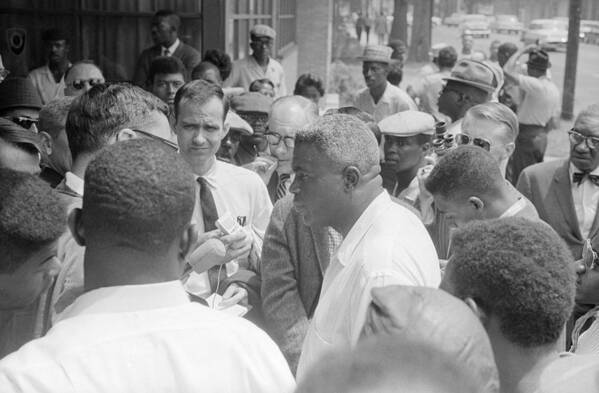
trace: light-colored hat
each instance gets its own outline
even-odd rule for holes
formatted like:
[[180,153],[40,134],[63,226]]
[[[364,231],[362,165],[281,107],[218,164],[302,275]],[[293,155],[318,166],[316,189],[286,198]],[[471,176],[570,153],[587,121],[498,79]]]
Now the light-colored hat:
[[259,37],[267,37],[273,39],[277,38],[276,37],[276,33],[274,29],[267,25],[262,24],[258,24],[253,27],[250,32],[251,37],[252,36]]
[[491,93],[497,88],[497,82],[493,70],[487,65],[481,62],[467,59],[462,59],[454,67],[449,77],[442,78],[448,81],[453,81],[476,87],[485,91]]
[[390,63],[392,59],[391,58],[392,53],[393,49],[387,46],[379,45],[367,45],[364,50],[363,56],[358,58],[364,62],[369,62],[367,61],[373,62]]
[[401,137],[408,137],[420,134],[429,135],[434,135],[435,129],[435,119],[429,114],[424,112],[412,110],[407,110],[392,115],[385,118],[378,123],[379,129],[383,135],[389,135]]
[[231,108],[236,112],[240,113],[247,112],[252,112],[263,113],[268,115],[270,112],[273,100],[269,97],[260,93],[256,92],[247,92],[240,95],[232,97],[230,101]]
[[245,135],[253,135],[254,132],[252,128],[249,123],[242,118],[236,113],[232,111],[228,111],[227,115],[225,119],[225,124],[228,125],[230,130],[235,130],[240,132]]

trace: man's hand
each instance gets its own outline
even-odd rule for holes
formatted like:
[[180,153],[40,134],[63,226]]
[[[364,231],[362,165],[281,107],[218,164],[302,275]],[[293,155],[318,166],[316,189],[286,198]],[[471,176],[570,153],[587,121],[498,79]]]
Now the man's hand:
[[223,299],[218,308],[227,308],[232,306],[236,304],[247,306],[248,302],[248,293],[246,289],[242,287],[235,283],[229,285],[221,298]]
[[433,207],[434,198],[430,192],[425,188],[425,183],[434,167],[434,163],[431,159],[427,157],[428,164],[418,169],[416,176],[418,180],[419,189],[420,211],[423,223],[426,225],[430,224],[434,221],[435,213]]
[[535,50],[538,50],[539,48],[539,46],[535,43],[531,44],[530,44],[523,48],[522,53],[525,54],[529,53]]
[[248,229],[242,228],[241,229],[232,234],[221,237],[220,239],[226,247],[226,254],[223,263],[225,263],[238,258],[242,258],[247,257],[252,247],[252,237]]

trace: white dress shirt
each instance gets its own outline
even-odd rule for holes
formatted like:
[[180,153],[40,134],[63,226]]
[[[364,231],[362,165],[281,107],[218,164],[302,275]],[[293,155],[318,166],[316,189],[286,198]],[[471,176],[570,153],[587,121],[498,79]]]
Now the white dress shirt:
[[251,323],[190,301],[178,280],[155,284],[107,287],[91,291],[78,298],[46,336],[28,343],[19,350],[0,361],[0,392],[72,393],[199,392],[291,392],[294,388],[294,381],[284,358],[274,342],[262,331]]
[[549,79],[545,76],[538,78],[520,74],[517,77],[521,94],[521,102],[518,108],[518,122],[524,124],[546,126],[551,119],[559,113],[560,109],[560,94],[556,85]]
[[171,57],[178,47],[180,43],[180,40],[177,38],[175,42],[170,46],[168,48],[162,47],[162,55]]
[[[43,105],[55,99],[64,97],[64,92],[65,86],[64,75],[62,76],[60,81],[57,83],[48,65],[44,65],[31,71],[28,76],[38,93]],[[70,67],[71,63],[67,66]]]
[[81,196],[83,196],[84,190],[84,180],[80,178],[80,177],[69,171],[68,170],[65,174],[65,184],[72,190]]
[[375,104],[369,89],[367,88],[360,90],[355,100],[354,106],[372,115],[377,123],[389,116],[396,113],[407,110],[418,110],[417,106],[409,95],[401,89],[387,82],[385,90],[382,96],[376,104]]
[[[588,237],[597,212],[597,207],[599,203],[599,187],[593,184],[586,176],[580,185],[578,185],[572,181],[573,173],[582,172],[571,163],[569,171],[573,201],[580,229],[583,239],[589,238]],[[590,174],[595,175],[599,175],[599,168],[595,168]]]
[[387,192],[383,191],[371,203],[358,219],[342,242],[325,273],[319,301],[304,341],[297,373],[299,382],[311,366],[326,352],[333,348],[352,348],[357,342],[366,318],[366,311],[372,299],[371,288],[392,285],[408,285],[437,287],[440,282],[440,266],[434,246],[426,229],[417,216],[405,208],[392,201]]
[[281,97],[287,95],[285,75],[283,68],[279,62],[274,59],[270,58],[265,72],[262,66],[258,64],[253,56],[249,55],[248,56],[235,62],[231,74],[224,83],[224,87],[241,87],[247,91],[252,82],[259,79],[269,79],[274,85],[274,89],[275,97]]
[[[247,169],[216,160],[211,168],[203,177],[207,182],[214,199],[219,217],[228,212],[243,227],[253,236],[253,248],[252,255],[261,255],[262,243],[272,210],[272,204],[265,184],[256,173]],[[192,272],[185,284],[187,290],[195,295],[205,298],[211,294],[209,279],[206,272],[199,274]],[[227,263],[226,268],[227,275],[230,276],[238,271],[239,263],[259,273],[259,262],[251,259],[242,261],[235,260]],[[204,232],[202,213],[199,201],[199,184],[196,188],[196,204],[193,215],[193,220],[198,226],[200,232]]]

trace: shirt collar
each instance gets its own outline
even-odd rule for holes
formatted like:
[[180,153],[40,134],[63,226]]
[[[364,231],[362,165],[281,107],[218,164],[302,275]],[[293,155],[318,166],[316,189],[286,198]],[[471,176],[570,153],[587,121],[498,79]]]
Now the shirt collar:
[[218,185],[217,180],[219,176],[218,175],[221,170],[224,163],[214,157],[214,162],[213,164],[204,175],[199,175],[195,174],[196,182],[199,177],[204,178],[210,187],[216,189]]
[[83,196],[84,190],[84,180],[79,177],[73,173],[69,171],[65,173],[65,183],[67,187],[68,187],[76,193],[82,196]]
[[386,190],[383,190],[368,206],[362,213],[350,230],[339,247],[337,253],[337,260],[345,267],[358,244],[371,226],[376,222],[378,217],[385,209],[385,205],[391,202],[391,199]]
[[[175,51],[178,47],[180,43],[180,40],[177,38],[173,44],[167,48],[165,48],[169,51],[169,55],[171,55],[172,56]],[[163,45],[162,48],[164,48]]]
[[87,292],[77,298],[74,303],[65,310],[57,319],[60,320],[87,314],[98,314],[143,311],[177,306],[186,304],[190,302],[189,298],[182,285],[179,280],[151,284],[104,287]]
[[[418,178],[419,177],[415,176],[410,183],[407,188],[402,191],[399,195],[399,197],[403,198],[411,202],[411,203],[415,203],[418,198],[420,191],[419,183]],[[396,182],[395,188],[397,188],[397,184]],[[395,191],[394,189],[394,193],[395,195]]]
[[[583,172],[582,170],[578,168],[571,162],[570,161],[569,169],[570,179],[572,179],[573,174],[577,172]],[[599,175],[599,166],[592,171],[588,174],[596,175]]]
[[511,217],[515,216],[518,212],[522,211],[526,206],[526,200],[522,197],[521,196],[518,200],[507,209],[503,212],[499,218]]

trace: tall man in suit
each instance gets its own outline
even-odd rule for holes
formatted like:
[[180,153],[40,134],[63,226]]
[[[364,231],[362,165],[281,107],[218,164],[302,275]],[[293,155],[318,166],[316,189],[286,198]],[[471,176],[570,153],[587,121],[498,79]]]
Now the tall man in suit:
[[142,87],[147,87],[150,65],[153,59],[160,56],[173,56],[179,58],[186,68],[187,78],[191,72],[201,61],[201,54],[194,48],[180,41],[178,34],[181,22],[179,16],[170,10],[160,10],[154,14],[151,24],[151,35],[155,45],[144,50],[139,57],[136,64],[133,82]]
[[536,164],[525,169],[521,174],[516,187],[533,202],[541,218],[552,226],[556,231],[566,242],[573,254],[575,259],[580,259],[582,255],[583,244],[586,239],[591,239],[594,249],[599,248],[599,220],[597,216],[597,208],[599,201],[599,105],[595,104],[582,111],[577,117],[573,128],[569,131],[570,147],[570,155],[568,159]]

